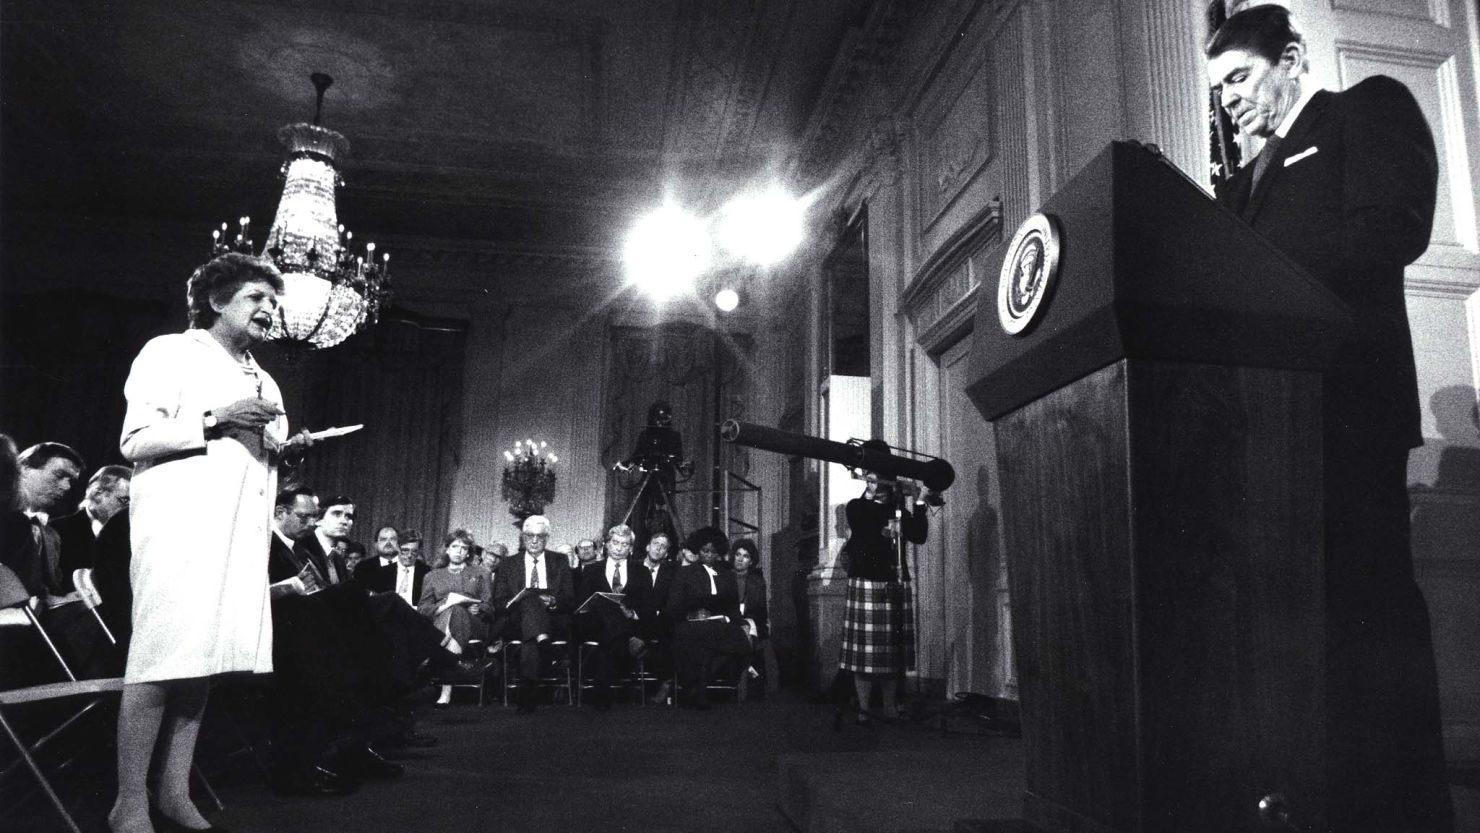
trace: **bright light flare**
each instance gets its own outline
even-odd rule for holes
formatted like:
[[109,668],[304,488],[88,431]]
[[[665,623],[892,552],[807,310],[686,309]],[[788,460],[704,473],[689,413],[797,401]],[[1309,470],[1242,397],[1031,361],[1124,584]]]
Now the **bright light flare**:
[[629,234],[623,254],[629,282],[636,284],[655,299],[662,300],[692,289],[696,280],[709,266],[713,256],[712,248],[704,222],[671,203],[666,203],[660,208],[640,219]]
[[802,201],[785,192],[780,186],[772,185],[766,189],[738,196],[725,205],[721,213],[718,234],[721,244],[731,253],[761,266],[775,265],[792,253],[802,241],[804,225],[804,206]]
[[736,309],[739,303],[739,294],[734,290],[729,288],[725,288],[718,291],[714,297],[714,302],[717,308],[723,312],[731,312]]

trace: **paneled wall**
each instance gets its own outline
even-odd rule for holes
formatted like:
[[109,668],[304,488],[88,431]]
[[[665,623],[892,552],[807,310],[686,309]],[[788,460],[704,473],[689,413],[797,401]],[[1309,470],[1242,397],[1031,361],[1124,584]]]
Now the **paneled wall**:
[[[947,456],[964,476],[935,520],[931,542],[919,550],[921,686],[1011,695],[1011,660],[993,629],[1010,627],[1010,602],[991,593],[992,563],[999,563],[991,429],[955,397],[953,370],[967,355],[973,314],[984,287],[995,288],[996,274],[981,274],[977,264],[1029,214],[1112,139],[1152,141],[1196,180],[1205,181],[1207,163],[1202,4],[1165,0],[960,0],[935,4],[909,19],[903,41],[871,54],[874,65],[835,73],[868,81],[832,95],[845,103],[821,104],[819,113],[850,111],[841,143],[855,150],[830,170],[826,207],[847,213],[868,202],[874,299],[874,430],[888,441]],[[1433,125],[1442,161],[1439,209],[1432,248],[1408,273],[1408,300],[1419,370],[1426,444],[1412,456],[1415,557],[1433,613],[1450,752],[1474,757],[1480,730],[1480,660],[1464,647],[1480,639],[1480,542],[1472,522],[1480,513],[1480,430],[1474,410],[1480,363],[1480,255],[1475,204],[1480,184],[1480,138],[1477,134],[1476,8],[1463,0],[1371,4],[1354,0],[1297,0],[1291,4],[1305,19],[1314,68],[1324,84],[1338,89],[1376,71],[1398,77],[1413,89]]]

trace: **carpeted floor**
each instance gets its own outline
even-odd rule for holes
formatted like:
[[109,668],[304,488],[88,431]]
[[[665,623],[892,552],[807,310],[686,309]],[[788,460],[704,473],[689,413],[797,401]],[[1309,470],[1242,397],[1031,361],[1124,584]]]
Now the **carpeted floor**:
[[[236,833],[412,832],[647,831],[654,833],[945,833],[964,820],[1018,816],[1023,786],[1021,741],[989,734],[970,718],[953,718],[944,734],[939,721],[858,727],[848,719],[835,724],[832,707],[809,704],[784,693],[761,702],[720,705],[708,713],[621,704],[605,715],[588,708],[544,707],[531,716],[497,705],[458,704],[444,711],[424,710],[423,730],[440,738],[437,746],[399,756],[408,773],[400,780],[367,783],[356,795],[333,799],[282,799],[271,793],[243,756],[227,762],[207,751],[203,756],[227,809],[215,819]],[[112,775],[83,761],[57,779],[65,799],[77,806],[84,831],[103,831]],[[64,830],[45,801],[34,795],[21,807],[0,807],[0,832],[41,833]],[[1480,784],[1457,767],[1454,788],[1459,830],[1473,830],[1480,813]]]
[[[440,738],[437,746],[398,755],[408,772],[399,780],[366,783],[354,796],[326,799],[283,799],[270,792],[243,756],[224,768],[220,759],[206,762],[226,809],[215,821],[238,833],[497,831],[580,831],[675,833],[791,833],[796,830],[949,830],[956,819],[1013,814],[1015,807],[994,807],[1005,797],[1014,805],[1021,789],[1019,741],[975,735],[970,724],[957,725],[944,737],[937,723],[860,727],[847,720],[835,725],[833,710],[783,693],[763,701],[719,705],[707,712],[620,704],[604,715],[591,709],[549,705],[528,716],[509,708],[458,703],[446,710],[423,709],[423,730]],[[100,830],[111,788],[108,776],[78,768],[57,780],[65,798],[78,804],[85,830]],[[0,815],[0,831],[61,831],[48,805],[38,797],[27,802],[22,815]],[[781,810],[783,802],[797,822],[795,826]],[[862,827],[848,819],[868,819]],[[984,789],[970,788],[980,778]]]

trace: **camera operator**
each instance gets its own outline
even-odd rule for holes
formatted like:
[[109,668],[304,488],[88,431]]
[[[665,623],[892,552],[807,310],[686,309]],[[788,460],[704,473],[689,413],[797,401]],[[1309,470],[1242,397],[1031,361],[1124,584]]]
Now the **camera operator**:
[[[859,710],[857,719],[860,724],[869,722],[868,710],[875,684],[880,685],[884,712],[890,718],[898,715],[897,692],[899,676],[914,666],[914,627],[910,580],[900,540],[922,545],[928,536],[928,519],[922,511],[918,515],[907,508],[905,496],[896,484],[869,471],[864,495],[848,502],[846,512],[850,535],[843,548],[848,576],[840,668],[853,672]],[[874,439],[862,443],[864,448],[890,454],[890,448],[883,440]]]

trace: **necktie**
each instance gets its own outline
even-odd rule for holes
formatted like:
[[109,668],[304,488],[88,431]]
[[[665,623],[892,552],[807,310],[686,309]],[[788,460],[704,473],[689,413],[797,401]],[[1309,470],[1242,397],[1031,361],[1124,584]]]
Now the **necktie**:
[[613,593],[621,593],[623,586],[621,575],[621,566],[619,562],[614,568],[611,581],[611,589]]
[[527,584],[529,588],[540,589],[538,568],[539,562],[539,557],[535,557],[531,560],[529,578]]
[[399,574],[396,594],[404,596],[410,591],[411,581],[411,569],[404,566],[399,568]]
[[1251,190],[1257,186],[1271,162],[1278,152],[1278,148],[1283,140],[1277,135],[1271,135],[1266,141],[1260,153],[1256,158]]

